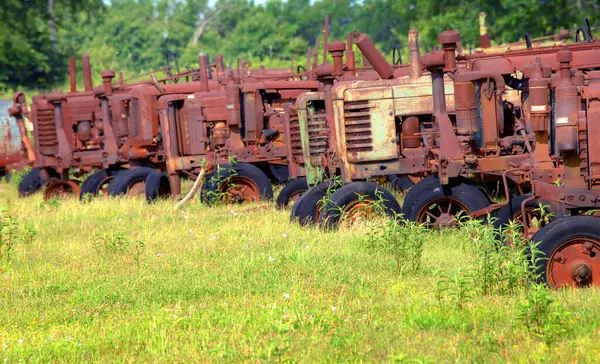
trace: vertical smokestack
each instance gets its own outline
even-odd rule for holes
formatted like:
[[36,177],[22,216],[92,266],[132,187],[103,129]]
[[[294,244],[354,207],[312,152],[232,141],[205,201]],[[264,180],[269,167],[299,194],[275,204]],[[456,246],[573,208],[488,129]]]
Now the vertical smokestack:
[[221,54],[217,54],[215,58],[215,61],[217,76],[220,76],[225,74],[224,67],[223,59],[223,55]]
[[75,56],[71,56],[69,62],[69,70],[70,88],[70,92],[76,92],[76,58]]
[[355,54],[353,50],[353,43],[352,38],[350,33],[347,33],[346,37],[347,37],[346,41],[347,41],[346,62],[346,66],[347,70],[350,74],[354,74],[355,64]]
[[89,55],[86,54],[82,56],[82,63],[84,82],[84,87],[86,92],[91,92],[93,89],[92,76],[90,62]]
[[323,60],[323,64],[327,64],[328,62],[327,57],[328,45],[329,25],[329,21],[330,19],[328,14],[325,18],[325,26],[323,30],[324,36],[324,43]]
[[125,83],[124,82],[123,73],[121,72],[119,72],[118,77],[119,78],[118,81],[120,86],[123,87]]
[[410,77],[417,77],[421,76],[422,72],[422,67],[420,59],[419,40],[419,35],[417,30],[411,29],[408,34],[409,62],[410,60]]
[[314,69],[317,67],[318,63],[319,44],[319,39],[316,39],[315,42],[315,47],[313,53],[314,61],[313,59],[313,64],[312,68]]
[[204,53],[200,53],[199,56],[199,65],[201,88],[202,91],[208,91],[209,89],[208,77],[207,68],[207,57]]
[[486,13],[484,12],[480,12],[479,15],[479,44],[480,48],[488,48],[491,46],[490,39],[488,34],[486,22],[485,17],[486,19]]

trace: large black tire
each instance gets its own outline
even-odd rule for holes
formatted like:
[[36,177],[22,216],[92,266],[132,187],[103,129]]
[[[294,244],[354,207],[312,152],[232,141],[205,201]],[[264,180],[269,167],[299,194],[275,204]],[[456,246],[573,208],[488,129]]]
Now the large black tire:
[[272,177],[274,183],[284,183],[288,181],[289,179],[289,169],[287,165],[269,164],[269,171]]
[[416,184],[409,190],[404,199],[402,207],[402,212],[404,216],[409,216],[416,200],[420,195],[424,191],[428,189],[432,189],[436,186],[440,185],[438,176],[434,175],[424,178]]
[[[26,197],[40,190],[43,185],[48,181],[42,178],[40,172],[41,172],[39,168],[34,168],[24,176],[19,184],[18,189],[19,193],[19,197]],[[58,174],[53,170],[49,170],[50,178],[59,178]]]
[[273,190],[268,176],[260,169],[252,164],[244,163],[237,163],[233,165],[226,164],[220,165],[216,171],[206,176],[201,191],[201,201],[210,205],[216,203],[220,198],[220,193],[222,184],[227,182],[236,177],[240,177],[248,179],[255,183],[262,201],[270,201],[273,197]]
[[127,170],[120,173],[110,182],[108,190],[108,195],[114,197],[127,194],[131,185],[137,182],[145,181],[148,176],[155,170],[147,167],[138,167],[133,169]]
[[[445,216],[456,216],[459,210],[462,210],[462,216],[468,216],[474,211],[488,207],[490,205],[490,201],[486,194],[476,187],[466,183],[459,183],[455,185],[448,185],[442,186],[438,184],[430,185],[430,188],[422,189],[419,195],[415,198],[413,206],[409,214],[405,215],[408,220],[423,224],[426,221],[419,221],[424,213],[426,215],[432,204],[436,204],[443,210],[442,204],[444,200],[452,202],[452,210],[448,212]],[[446,219],[440,222],[442,227],[452,222]],[[441,212],[436,210],[434,214]],[[450,205],[447,209],[451,209]]]
[[[501,208],[500,208],[496,214],[496,219],[494,223],[494,228],[498,230],[507,226],[512,221],[520,215],[521,211],[521,205],[525,199],[531,197],[531,194],[523,194],[525,195],[520,195],[513,198]],[[558,205],[542,200],[537,199],[528,201],[525,205],[526,210],[540,209],[540,204],[545,208],[545,213],[554,215],[550,217],[551,221],[565,216],[566,214],[565,210]]]
[[150,173],[146,179],[145,194],[147,202],[151,203],[156,201],[160,199],[164,199],[169,197],[171,193],[171,188],[169,179],[166,173],[158,171],[154,171]]
[[[544,283],[554,288],[566,285],[600,285],[600,264],[598,258],[600,251],[600,217],[580,215],[565,217],[551,222],[538,231],[534,236],[533,240],[542,256],[537,258],[535,262],[540,283]],[[567,280],[563,281],[556,280],[560,268],[572,268],[573,274],[582,263],[591,267],[590,279],[582,280],[580,284],[574,284],[575,274],[566,276]],[[582,239],[586,239],[568,254],[565,261],[561,263],[555,253],[559,251],[563,254],[565,247]],[[585,244],[589,244],[590,250],[585,249]]]
[[86,199],[91,199],[97,196],[102,183],[104,181],[108,178],[111,177],[115,178],[122,170],[100,170],[87,177],[81,186],[80,201],[84,201]]
[[320,183],[303,194],[299,198],[294,205],[292,209],[291,216],[291,221],[298,221],[303,226],[311,224],[316,224],[320,206],[319,205],[320,203],[327,194],[333,183],[329,180]]
[[392,180],[390,185],[393,190],[401,192],[404,192],[414,187],[415,185],[413,181],[407,176],[400,176],[402,175],[398,176]]
[[392,193],[385,188],[373,183],[367,182],[354,182],[343,186],[332,194],[322,209],[319,219],[319,225],[326,229],[333,229],[337,228],[344,214],[348,212],[357,203],[364,201],[381,202],[385,213],[391,218],[395,218],[401,214],[401,208],[398,202]]
[[309,187],[306,178],[301,178],[289,181],[280,192],[276,201],[276,206],[279,208],[284,208],[288,206],[290,202],[293,198],[298,198],[309,189]]

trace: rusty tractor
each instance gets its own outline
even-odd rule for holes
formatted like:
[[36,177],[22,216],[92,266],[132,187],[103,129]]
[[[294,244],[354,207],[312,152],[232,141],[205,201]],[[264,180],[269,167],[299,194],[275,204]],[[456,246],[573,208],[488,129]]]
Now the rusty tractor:
[[[536,146],[533,161],[527,170],[532,184],[532,194],[524,198],[515,198],[508,203],[514,219],[521,219],[527,237],[532,235],[542,256],[537,262],[542,281],[552,287],[575,287],[596,286],[600,284],[600,221],[598,217],[600,174],[599,162],[600,151],[594,141],[599,129],[597,121],[600,116],[600,47],[582,59],[575,50],[566,47],[553,54],[553,58],[539,57],[527,67],[529,110],[523,115],[529,122],[535,135]],[[532,223],[531,207],[553,205],[568,213],[544,226]],[[548,68],[557,72],[549,73]]]
[[[420,134],[431,128],[432,105],[431,76],[422,72],[418,47],[418,33],[412,30],[409,35],[410,64],[397,67],[390,65],[365,34],[354,33],[355,42],[376,72],[377,80],[340,80],[323,93],[308,93],[299,98],[297,105],[302,159],[309,185],[317,185],[297,201],[292,210],[292,218],[304,223],[318,223],[320,219],[325,219],[331,223],[338,218],[323,216],[320,205],[327,190],[331,191],[331,179],[320,183],[325,177],[339,175],[344,186],[337,195],[344,200],[363,192],[371,197],[360,202],[349,202],[345,208],[347,215],[362,214],[374,194],[382,194],[387,203],[387,210],[391,214],[400,212],[400,207],[391,193],[386,189],[364,180],[385,176],[396,178],[392,183],[397,186],[413,181],[403,175],[411,175],[416,181],[433,171],[426,163],[428,146],[422,143]],[[341,64],[343,49],[331,49],[334,60],[338,57]],[[453,102],[453,94],[449,86],[447,97],[449,102]]]
[[[435,51],[423,56],[423,62],[435,77],[432,83],[434,95],[434,117],[439,140],[431,150],[430,164],[436,169],[436,175],[419,182],[406,196],[403,208],[404,215],[410,220],[435,226],[452,226],[460,214],[476,217],[496,212],[500,226],[508,221],[511,204],[493,204],[481,187],[490,181],[503,186],[505,200],[510,200],[512,189],[519,196],[516,201],[526,198],[524,194],[531,188],[529,170],[540,152],[531,119],[531,97],[529,90],[532,65],[536,58],[542,59],[546,68],[542,71],[549,76],[560,71],[560,63],[556,58],[562,49],[573,53],[573,67],[598,67],[600,43],[592,38],[571,44],[510,51],[495,55],[456,56],[456,45],[460,38],[457,31],[447,31],[440,34],[439,39],[444,51]],[[443,101],[444,83],[435,79],[441,79],[445,74],[454,80],[455,103],[454,108],[456,115],[454,123],[450,118]],[[522,99],[517,103],[506,98],[509,87],[518,90]],[[556,216],[564,212],[553,203],[549,207]],[[457,67],[457,60],[467,60],[466,68]]]
[[[76,86],[76,61],[73,56],[70,60],[70,92],[57,92],[34,96],[30,114],[34,127],[36,166],[23,180],[19,188],[20,196],[27,196],[44,186],[44,199],[56,198],[74,195],[81,196],[93,196],[106,191],[110,180],[122,170],[129,167],[127,143],[129,132],[130,89],[137,86],[151,84],[155,87],[182,87],[183,84],[164,85],[168,82],[176,82],[180,79],[194,78],[197,72],[192,70],[173,75],[166,68],[167,77],[158,80],[153,72],[147,80],[125,83],[119,74],[119,85],[114,87],[112,83],[115,73],[109,70],[102,72],[103,86],[93,88],[89,58],[85,54],[82,58],[85,91],[77,91]],[[70,174],[76,177],[86,174],[93,169],[100,170],[89,176],[80,187],[79,181],[71,178]]]
[[[214,196],[224,197],[229,201],[239,202],[265,200],[272,198],[271,180],[283,182],[288,178],[288,155],[286,130],[282,120],[286,105],[293,104],[300,93],[317,89],[318,85],[315,81],[295,79],[294,75],[278,72],[260,72],[247,75],[239,71],[226,71],[220,65],[217,69],[216,77],[219,87],[213,90],[208,87],[209,77],[201,65],[200,88],[189,92],[162,92],[150,86],[137,87],[131,90],[132,98],[138,105],[140,116],[131,120],[136,127],[148,129],[145,139],[139,141],[137,154],[129,154],[130,164],[145,160],[153,152],[155,157],[152,165],[141,165],[124,173],[113,180],[109,187],[109,195],[131,194],[137,188],[143,191],[149,201],[168,195],[175,197],[181,195],[181,177],[195,177],[202,167],[210,169],[201,193],[203,200],[211,203]],[[206,59],[200,56],[200,63],[205,65]],[[155,133],[160,130],[160,139]]]
[[[331,89],[335,83],[348,82],[359,80],[377,80],[380,76],[365,58],[365,67],[356,67],[351,34],[347,34],[346,44],[337,40],[327,44],[328,34],[324,35],[325,42],[323,52],[323,63],[319,65],[316,56],[318,52],[318,42],[315,46],[314,53],[315,57],[311,67],[311,53],[307,53],[307,68],[310,68],[309,78],[319,82],[319,90],[315,92],[305,92],[298,97],[296,104],[290,107],[285,116],[286,129],[290,139],[288,144],[290,181],[284,186],[277,199],[277,206],[281,208],[293,202],[312,185],[314,185],[318,174],[315,169],[315,162],[311,162],[312,157],[303,154],[303,149],[308,150],[304,144],[309,138],[309,128],[312,148],[311,155],[321,154],[325,152],[328,138],[328,128],[327,119],[331,120],[331,116],[327,116],[325,107],[325,99],[330,100]],[[327,63],[327,52],[333,60],[332,64]],[[307,113],[307,105],[311,105],[311,112]],[[346,57],[345,64],[343,58],[345,53]],[[314,108],[313,104],[320,104]]]
[[[353,124],[348,128],[342,120],[353,111],[342,105],[361,101],[366,105],[393,99],[399,92],[392,92],[391,87],[377,89],[373,84],[374,95],[354,98],[352,92],[345,89],[343,95],[348,98],[333,109],[337,114],[334,122],[337,145],[330,154],[342,160],[339,172],[345,185],[331,196],[325,214],[316,206],[329,188],[328,182],[313,190],[313,198],[300,199],[296,205],[307,204],[304,216],[296,206],[292,216],[323,223],[327,226],[335,226],[341,216],[355,210],[364,212],[369,201],[374,199],[385,200],[388,214],[397,214],[398,205],[392,194],[372,183],[358,182],[377,175],[400,174],[409,187],[416,177],[423,177],[428,173],[435,173],[417,184],[406,197],[402,212],[408,219],[434,226],[454,225],[459,214],[485,214],[502,205],[492,205],[487,191],[481,187],[487,184],[504,182],[504,189],[508,192],[509,185],[522,195],[529,188],[528,177],[519,170],[530,160],[534,135],[521,120],[522,110],[520,96],[523,81],[513,76],[527,63],[539,55],[550,57],[557,52],[558,46],[512,51],[500,54],[477,53],[469,56],[460,55],[449,65],[454,70],[446,75],[453,78],[454,101],[449,110],[456,109],[456,116],[450,116],[446,108],[447,96],[444,78],[444,52],[436,51],[421,57],[420,61],[431,73],[432,86],[428,89],[432,96],[429,129],[419,125],[410,135],[410,119],[394,120],[393,102],[376,107],[363,107],[361,118],[349,120],[368,127],[352,135]],[[580,65],[596,45],[590,37],[568,47],[573,48]],[[387,129],[398,130],[395,134],[373,131],[370,121],[374,114],[384,119],[387,111],[390,125]],[[412,144],[426,150],[415,149],[416,155],[401,154],[399,147]],[[387,143],[374,143],[376,133],[387,138]],[[451,32],[443,35],[453,40],[458,34]],[[357,153],[350,153],[353,142],[357,144]],[[355,88],[365,87],[367,83],[357,82]],[[481,113],[487,115],[480,123],[478,117]],[[409,156],[418,158],[416,163],[410,161]],[[454,56],[459,36],[452,51]],[[351,159],[362,154],[364,159]],[[445,111],[444,115],[439,114],[442,107]],[[317,158],[324,158],[323,154],[317,154]],[[412,175],[413,180],[407,179],[407,175]],[[337,85],[341,90],[346,85]],[[500,84],[500,91],[494,88]],[[306,144],[310,147],[310,137]]]

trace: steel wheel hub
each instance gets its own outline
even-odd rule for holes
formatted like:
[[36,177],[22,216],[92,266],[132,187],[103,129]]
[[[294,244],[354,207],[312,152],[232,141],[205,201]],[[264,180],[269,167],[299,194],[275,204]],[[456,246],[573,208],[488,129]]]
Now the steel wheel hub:
[[354,225],[358,223],[362,220],[368,219],[371,216],[375,215],[375,210],[372,201],[368,200],[361,201],[357,201],[346,206],[345,211],[345,220]]
[[53,180],[48,182],[45,188],[44,195],[44,201],[52,199],[64,199],[80,195],[80,189],[79,184],[75,181],[70,180],[66,181],[62,180]]
[[582,237],[578,237],[569,240],[560,245],[553,253],[547,263],[547,280],[549,285],[553,287],[571,286],[576,287],[595,285],[600,285],[600,241],[592,238]]
[[229,178],[220,186],[219,191],[220,195],[224,197],[225,201],[238,203],[257,202],[260,200],[260,191],[258,185],[250,178],[239,176],[234,176]]
[[462,215],[467,215],[470,213],[467,207],[459,200],[455,198],[443,196],[443,197],[434,198],[423,206],[417,215],[416,222],[430,228],[439,227],[437,228],[456,226],[457,223],[455,219],[462,211]]
[[146,187],[145,179],[141,180],[140,180],[132,182],[128,187],[127,195],[131,197],[144,196],[145,194],[145,185]]

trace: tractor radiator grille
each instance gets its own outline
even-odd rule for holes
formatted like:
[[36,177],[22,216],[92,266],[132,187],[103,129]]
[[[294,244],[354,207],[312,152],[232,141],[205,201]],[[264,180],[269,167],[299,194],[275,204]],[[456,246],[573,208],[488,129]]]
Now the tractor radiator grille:
[[297,113],[291,113],[289,116],[290,140],[290,142],[292,157],[301,162],[303,161],[303,157],[301,139],[300,131],[299,120]]
[[48,150],[45,148],[52,148],[58,145],[57,133],[56,130],[54,109],[51,106],[47,108],[37,107],[37,125],[34,126],[37,127],[37,133],[39,141],[39,145],[42,151]]
[[309,143],[310,156],[320,156],[326,152],[328,145],[328,136],[325,110],[320,108],[319,109],[315,109],[313,113],[309,113],[307,123],[308,123]]
[[344,102],[344,120],[346,144],[348,152],[367,152],[373,150],[372,142],[371,121],[371,114],[370,107],[367,100],[363,101]]

